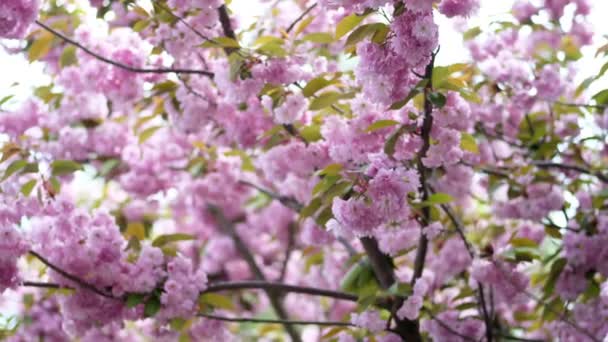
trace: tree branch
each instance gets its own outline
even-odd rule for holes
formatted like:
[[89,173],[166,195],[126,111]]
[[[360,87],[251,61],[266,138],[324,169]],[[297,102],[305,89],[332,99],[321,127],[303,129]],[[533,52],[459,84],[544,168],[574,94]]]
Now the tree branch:
[[[436,53],[433,53],[430,63],[426,67],[424,77],[429,80],[424,89],[424,118],[421,133],[421,137],[423,141],[423,145],[419,151],[417,157],[417,167],[420,179],[420,190],[422,193],[422,201],[426,201],[429,196],[426,175],[428,170],[424,165],[423,160],[430,148],[431,131],[433,126],[433,104],[430,100],[429,96],[433,90],[432,78]],[[422,274],[424,267],[428,246],[428,239],[425,233],[421,232],[416,256],[414,264],[414,272],[411,282],[413,285]],[[423,218],[425,222],[430,222],[430,207],[426,206],[422,210]]]
[[280,320],[268,319],[233,317],[229,317],[207,314],[199,313],[198,316],[203,317],[208,319],[224,321],[230,322],[249,323],[271,324],[294,325],[306,325],[329,326],[346,326],[344,327],[355,326],[352,324],[347,322],[329,321],[315,321],[293,320]]
[[549,161],[545,161],[533,160],[531,164],[540,168],[554,168],[569,171],[574,171],[583,174],[594,176],[604,183],[608,183],[608,176],[603,174],[599,172],[595,172],[593,171],[577,165],[572,165]]
[[[78,277],[73,275],[57,266],[52,263],[41,255],[34,251],[29,251],[29,254],[35,257],[48,267],[50,268],[65,278],[70,280],[82,287],[95,293],[101,296],[111,299],[117,300],[121,300],[120,298],[116,297],[111,294],[106,292],[99,289],[93,285]],[[52,288],[55,286],[49,286]]]
[[63,286],[59,284],[54,283],[50,283],[33,281],[23,281],[20,286],[29,287],[43,288],[50,289],[59,289],[74,290],[74,288],[67,286]]
[[242,281],[220,282],[210,284],[202,293],[220,292],[223,291],[249,289],[255,289],[268,290],[276,292],[287,292],[312,295],[356,302],[359,299],[357,295],[337,291],[287,284],[277,282],[259,281]]
[[[225,36],[232,39],[236,41],[237,39],[236,35],[232,27],[229,15],[228,16],[227,8],[225,3],[218,8],[219,18],[222,28],[223,32]],[[238,48],[230,47],[225,47],[224,50],[228,56],[229,54],[238,50]]]
[[165,73],[188,74],[194,74],[203,75],[209,77],[213,77],[214,73],[208,71],[202,70],[171,68],[162,68],[158,69],[133,67],[110,59],[98,54],[86,47],[48,26],[40,21],[36,20],[36,24],[56,36],[60,38],[67,43],[75,46],[82,50],[82,51],[99,60],[106,63],[130,72],[137,73],[152,73],[161,74]]
[[[236,231],[234,225],[228,221],[219,208],[212,205],[208,205],[208,210],[216,220],[220,228],[226,235],[230,236],[234,243],[236,248],[247,263],[256,279],[263,281],[266,281],[265,276],[257,264],[253,255],[246,244],[240,237]],[[270,288],[266,288],[265,291],[269,299],[270,303],[278,317],[283,320],[288,320],[288,316],[280,300],[275,291]],[[291,325],[285,325],[285,330],[294,342],[300,342],[301,340],[298,332]]]
[[580,107],[598,109],[604,109],[608,108],[608,105],[601,105],[583,104],[569,103],[557,101],[557,102],[554,103],[556,104],[567,107]]
[[298,22],[299,22],[309,13],[317,6],[317,3],[315,3],[310,6],[297,18],[290,24],[286,30],[287,33],[291,33],[290,32],[295,26]]
[[439,325],[452,334],[458,336],[463,339],[469,341],[478,342],[474,338],[464,335],[457,331],[453,329],[448,325],[444,322],[438,318],[429,310],[425,308],[424,307],[424,311],[430,316],[432,320],[436,321]]
[[279,281],[283,281],[286,275],[288,263],[293,249],[295,244],[295,236],[297,227],[295,222],[293,222],[288,225],[288,240],[285,252],[285,255],[282,263],[280,272]]

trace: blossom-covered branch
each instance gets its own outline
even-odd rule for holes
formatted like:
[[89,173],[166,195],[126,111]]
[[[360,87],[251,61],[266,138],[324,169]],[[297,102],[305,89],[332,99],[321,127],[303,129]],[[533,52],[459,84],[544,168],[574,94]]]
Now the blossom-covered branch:
[[199,70],[176,68],[141,68],[135,67],[112,60],[101,55],[95,52],[72,39],[66,36],[42,22],[38,20],[35,23],[47,31],[58,37],[67,43],[73,45],[89,55],[101,61],[122,69],[130,72],[137,73],[168,74],[166,73],[187,74],[196,74],[211,77],[215,76],[212,72],[204,70]]

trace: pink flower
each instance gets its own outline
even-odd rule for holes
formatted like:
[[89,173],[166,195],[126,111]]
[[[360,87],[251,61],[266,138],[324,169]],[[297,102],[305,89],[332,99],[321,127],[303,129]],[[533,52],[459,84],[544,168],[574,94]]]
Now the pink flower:
[[7,38],[22,39],[25,35],[29,27],[37,17],[40,4],[38,0],[3,0],[0,4],[0,37]]
[[438,8],[440,12],[448,17],[461,16],[466,17],[470,16],[473,12],[477,10],[479,6],[479,0],[443,0]]
[[353,313],[351,315],[351,323],[357,326],[367,329],[371,332],[376,333],[383,331],[386,325],[386,321],[382,320],[378,311],[371,310],[367,310],[359,314]]

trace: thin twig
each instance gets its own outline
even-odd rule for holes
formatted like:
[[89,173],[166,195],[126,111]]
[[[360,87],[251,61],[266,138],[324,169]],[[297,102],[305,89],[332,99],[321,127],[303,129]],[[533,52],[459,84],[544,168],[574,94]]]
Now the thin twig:
[[43,282],[31,281],[23,281],[20,286],[29,287],[43,288],[52,289],[57,289],[74,290],[74,288],[60,285],[61,284]]
[[487,342],[493,342],[494,338],[492,326],[492,321],[487,309],[485,297],[484,290],[482,283],[478,282],[477,281],[479,300],[478,304],[481,308],[481,312],[486,326],[486,338]]
[[463,339],[465,340],[477,342],[477,340],[469,336],[461,334],[461,333],[453,329],[448,325],[437,317],[429,310],[425,308],[423,310],[430,316],[432,320],[436,321],[439,325],[452,334],[458,336]]
[[295,26],[298,22],[299,22],[309,13],[317,6],[317,3],[314,3],[314,4],[310,6],[297,18],[290,24],[286,30],[287,33],[291,33],[290,32]]
[[580,166],[558,163],[559,162],[546,161],[532,160],[531,164],[540,168],[553,168],[572,171],[593,176],[594,176],[604,183],[608,183],[608,177],[600,172],[595,172]]
[[203,292],[204,293],[220,292],[223,291],[249,289],[255,289],[268,290],[278,292],[287,292],[312,295],[356,302],[359,299],[357,295],[336,291],[303,286],[286,284],[277,282],[259,281],[232,281],[230,282],[218,282],[210,284]]
[[[428,170],[424,165],[423,161],[430,147],[431,132],[433,125],[433,104],[429,98],[433,89],[433,81],[432,83],[434,65],[436,53],[433,53],[430,63],[426,67],[424,77],[429,81],[424,89],[424,116],[421,133],[423,144],[417,155],[417,168],[420,180],[420,191],[422,194],[422,201],[426,201],[429,196],[426,175]],[[422,275],[426,258],[428,246],[428,239],[425,233],[421,231],[414,264],[414,272],[411,281],[412,285]],[[429,206],[425,206],[422,210],[422,215],[425,222],[429,222],[431,214]]]
[[[225,3],[218,8],[219,18],[222,28],[223,32],[225,36],[232,39],[236,41],[237,39],[236,35],[232,27],[229,15]],[[238,51],[238,48],[232,47],[225,47],[224,50],[226,53],[226,55],[230,55],[233,52]]]
[[189,69],[171,68],[162,68],[158,69],[148,68],[141,68],[135,67],[112,60],[97,53],[57,31],[43,23],[37,20],[36,22],[39,26],[70,44],[76,46],[84,52],[97,59],[106,63],[130,72],[139,73],[151,73],[162,74],[166,73],[187,74],[194,74],[203,75],[209,77],[213,77],[215,74],[209,71]]
[[[245,243],[238,234],[232,222],[228,221],[219,208],[212,205],[208,205],[208,212],[212,214],[221,230],[232,239],[238,252],[239,252],[248,265],[257,280],[266,281],[266,278],[262,271],[256,262],[253,255]],[[264,289],[272,307],[279,318],[283,320],[288,320],[288,315],[275,291],[270,288]],[[301,342],[301,336],[291,325],[285,325],[284,328],[294,342]]]
[[290,259],[291,254],[295,244],[295,238],[296,230],[297,226],[295,222],[293,222],[288,225],[288,239],[284,258],[282,263],[280,272],[279,281],[283,281],[286,275],[288,263]]
[[329,321],[316,321],[294,320],[286,320],[266,319],[254,318],[232,317],[228,317],[209,314],[199,313],[198,316],[203,317],[208,319],[224,321],[230,322],[249,323],[271,324],[294,325],[306,325],[329,326],[355,326],[352,324],[347,322]]
[[41,255],[34,251],[29,251],[29,254],[35,257],[48,267],[50,268],[62,276],[74,282],[84,288],[99,295],[110,299],[121,300],[121,299],[103,291],[99,289],[93,285],[78,277],[66,271],[55,265]]
[[512,341],[534,342],[545,342],[545,340],[539,339],[533,339],[518,337],[506,334],[498,333],[498,337],[499,336],[507,340],[507,341],[511,340]]
[[546,304],[544,300],[531,293],[524,289],[520,290],[507,274],[503,270],[503,269],[496,264],[498,270],[503,274],[503,278],[511,284],[520,293],[524,294],[529,298],[535,301],[544,307],[548,310],[557,315],[559,320],[571,326],[576,330],[590,338],[591,340],[597,342],[602,341],[596,337],[588,331],[577,324],[571,321],[565,317],[564,313],[558,311],[554,309],[552,305]]
[[266,195],[278,201],[286,207],[291,209],[298,213],[305,207],[293,198],[287,196],[283,196],[261,187],[248,181],[240,180],[239,183],[247,186],[252,187]]
[[601,105],[583,104],[569,103],[557,101],[555,104],[568,107],[580,107],[589,108],[600,109],[604,109],[608,108],[608,105]]

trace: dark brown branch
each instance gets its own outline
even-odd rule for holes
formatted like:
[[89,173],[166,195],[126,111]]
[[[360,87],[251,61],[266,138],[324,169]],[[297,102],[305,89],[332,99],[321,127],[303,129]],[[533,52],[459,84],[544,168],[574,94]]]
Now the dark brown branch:
[[285,196],[280,195],[271,191],[267,190],[252,183],[247,181],[242,180],[238,183],[249,186],[278,201],[286,207],[291,209],[296,212],[300,212],[304,206],[297,201],[293,198]]
[[545,340],[539,339],[533,339],[517,337],[511,335],[498,333],[497,335],[501,337],[507,341],[514,341],[533,342],[545,342]]
[[425,308],[424,311],[430,316],[432,320],[436,321],[439,325],[452,334],[461,338],[468,341],[472,341],[476,342],[477,340],[471,337],[464,335],[457,331],[453,329],[448,325],[444,322],[438,318],[429,310]]
[[203,75],[209,77],[214,77],[213,73],[208,71],[202,70],[171,68],[162,68],[158,69],[148,68],[138,68],[115,61],[96,53],[88,48],[57,31],[43,23],[37,20],[36,21],[37,24],[44,29],[63,40],[67,43],[75,46],[91,56],[106,63],[130,72],[139,73],[151,73],[162,74],[166,73],[187,74],[194,74]]
[[299,22],[309,13],[317,6],[317,3],[315,3],[310,6],[297,18],[290,24],[286,30],[287,33],[291,33],[290,32],[295,26],[298,22]]
[[[252,187],[270,197],[278,201],[287,208],[291,209],[297,213],[298,213],[305,207],[295,199],[291,197],[281,195],[268,190],[254,184],[248,181],[240,180],[239,183]],[[347,240],[341,237],[336,238],[346,249],[350,256],[353,256],[357,254],[356,250],[353,247]]]
[[70,280],[77,284],[81,287],[95,293],[99,295],[110,299],[121,300],[121,299],[116,297],[111,294],[106,292],[99,289],[93,285],[66,271],[55,265],[41,255],[34,251],[29,251],[29,254],[35,257],[48,267],[56,272],[65,278]]
[[[429,98],[433,90],[432,78],[436,53],[434,53],[429,64],[426,67],[424,77],[429,81],[424,89],[424,116],[421,133],[423,144],[417,155],[417,167],[420,179],[420,191],[422,194],[422,201],[426,201],[429,197],[429,193],[427,185],[427,172],[429,171],[424,165],[423,160],[430,148],[431,132],[433,125],[433,104]],[[425,263],[428,247],[428,239],[425,233],[421,232],[416,256],[414,264],[414,272],[411,282],[413,285],[422,274]],[[425,206],[422,210],[423,219],[425,223],[430,221],[430,206]]]
[[306,325],[329,326],[346,326],[344,327],[355,326],[352,324],[347,322],[329,321],[315,321],[283,320],[265,319],[253,318],[231,317],[220,316],[216,315],[199,313],[198,316],[203,317],[208,319],[224,321],[230,322],[249,323],[271,324],[294,325]]
[[57,289],[74,290],[72,287],[64,286],[54,283],[39,282],[33,281],[23,281],[20,286],[29,287],[43,288],[50,289]]
[[280,272],[279,281],[283,281],[286,275],[288,263],[291,256],[291,253],[294,247],[295,243],[295,237],[297,226],[295,222],[293,222],[288,225],[288,239],[284,258],[282,263]]
[[493,327],[492,321],[493,321],[489,314],[487,307],[486,302],[483,285],[479,282],[477,282],[479,299],[478,304],[480,306],[482,315],[486,326],[486,338],[487,342],[491,342],[494,341]]
[[285,283],[261,281],[242,281],[220,282],[212,283],[205,289],[204,293],[227,291],[232,290],[255,289],[268,290],[276,292],[287,292],[312,295],[356,302],[358,298],[357,295],[336,291],[303,286],[284,284]]
[[593,176],[597,178],[604,183],[608,183],[608,177],[600,172],[595,172],[580,166],[574,165],[564,164],[556,162],[548,161],[544,161],[532,160],[531,164],[540,168],[552,168],[559,169],[567,171],[574,171],[579,173]]
[[[223,32],[225,36],[232,39],[236,41],[237,39],[236,35],[233,29],[226,5],[224,4],[218,8],[219,19],[222,27]],[[238,51],[238,48],[230,47],[225,47],[224,50],[228,56],[233,52]]]
[[[212,205],[208,205],[208,210],[216,220],[218,225],[222,231],[232,239],[238,252],[246,262],[257,280],[266,281],[266,278],[262,271],[257,264],[253,255],[246,244],[240,237],[236,231],[232,222],[228,221],[219,208]],[[288,316],[276,292],[269,288],[264,289],[269,299],[270,303],[278,317],[283,320],[288,320]],[[285,325],[285,329],[286,331],[294,342],[300,342],[301,340],[298,332],[291,325]]]
[[360,240],[368,257],[372,267],[381,287],[385,289],[390,288],[395,281],[395,275],[393,270],[394,266],[391,258],[380,251],[377,241],[373,238],[369,237],[362,237]]

